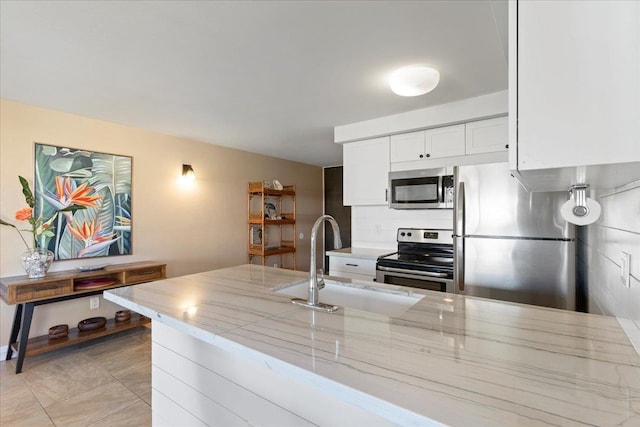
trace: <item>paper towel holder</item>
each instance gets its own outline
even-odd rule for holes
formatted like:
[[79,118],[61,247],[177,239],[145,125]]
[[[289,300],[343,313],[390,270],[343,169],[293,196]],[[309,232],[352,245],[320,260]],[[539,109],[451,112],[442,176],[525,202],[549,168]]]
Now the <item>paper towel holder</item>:
[[569,193],[573,195],[575,201],[575,205],[572,209],[573,214],[578,217],[582,217],[586,216],[589,212],[589,208],[587,206],[587,202],[586,191],[589,187],[589,184],[574,184],[568,189]]

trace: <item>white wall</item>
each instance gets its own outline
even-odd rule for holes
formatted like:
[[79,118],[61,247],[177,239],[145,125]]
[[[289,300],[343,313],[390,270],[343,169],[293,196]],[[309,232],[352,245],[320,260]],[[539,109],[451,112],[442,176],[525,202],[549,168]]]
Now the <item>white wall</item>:
[[364,247],[396,250],[396,233],[398,228],[438,228],[453,229],[453,209],[402,210],[390,209],[386,206],[353,206],[351,214],[352,240],[352,247]]
[[[640,351],[640,311],[640,180],[612,191],[598,195],[592,194],[601,204],[603,209],[601,218],[596,224],[579,228],[578,239],[578,281],[587,285],[589,298],[589,312],[614,316],[619,320],[638,351]],[[620,277],[621,258],[622,252],[631,253],[631,288],[625,287]]]

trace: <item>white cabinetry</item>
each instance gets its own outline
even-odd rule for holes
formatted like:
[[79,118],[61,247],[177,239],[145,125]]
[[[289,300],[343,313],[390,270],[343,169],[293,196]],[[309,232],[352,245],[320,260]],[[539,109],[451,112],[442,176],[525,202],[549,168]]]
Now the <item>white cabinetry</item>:
[[410,161],[431,159],[461,155],[465,155],[465,134],[464,125],[457,125],[455,126],[447,126],[424,131],[414,132],[396,135],[391,136],[390,145],[390,160],[392,163]]
[[376,273],[376,261],[358,258],[354,258],[339,256],[329,256],[329,269],[330,267],[329,275],[334,276],[371,281],[375,279]]
[[474,154],[503,151],[508,149],[508,117],[499,117],[497,118],[466,123],[465,128],[466,135],[465,142],[466,145],[465,154]]
[[640,164],[631,162],[640,162],[640,24],[640,1],[518,1],[509,3],[510,117],[510,167],[518,172],[523,183],[532,190],[564,190],[577,181],[587,182],[594,188],[622,185],[640,177]]
[[423,159],[425,154],[425,138],[424,131],[417,132],[413,132],[390,136],[390,162],[396,162],[411,161],[421,159]]
[[428,158],[438,158],[465,155],[465,124],[460,125],[449,126],[432,129],[425,131],[425,136],[427,155]]
[[343,148],[344,178],[343,176],[344,205],[350,206],[361,205],[387,205],[387,186],[389,167],[389,136],[367,140],[344,144]]

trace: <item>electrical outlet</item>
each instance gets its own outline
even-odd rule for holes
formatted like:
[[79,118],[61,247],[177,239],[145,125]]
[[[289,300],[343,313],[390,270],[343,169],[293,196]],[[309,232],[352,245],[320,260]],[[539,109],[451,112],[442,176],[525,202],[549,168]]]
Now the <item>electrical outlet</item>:
[[631,261],[630,258],[630,254],[622,252],[621,263],[621,278],[623,282],[626,287],[631,287],[630,276],[630,265]]
[[100,300],[99,297],[93,297],[91,298],[90,299],[90,309],[98,309],[100,304]]

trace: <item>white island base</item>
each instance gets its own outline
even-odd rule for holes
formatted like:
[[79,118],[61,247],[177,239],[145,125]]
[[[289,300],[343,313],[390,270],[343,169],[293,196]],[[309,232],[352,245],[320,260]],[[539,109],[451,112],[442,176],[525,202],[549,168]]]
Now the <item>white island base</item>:
[[153,426],[193,426],[216,425],[225,426],[244,425],[297,426],[317,425],[346,426],[385,426],[397,424],[345,402],[291,376],[280,373],[266,361],[260,362],[247,357],[239,356],[177,330],[158,321],[154,321],[152,327],[152,376]]
[[[188,426],[192,425],[357,426],[395,425],[507,426],[640,425],[640,358],[615,318],[425,291],[417,299],[413,289],[370,282],[340,280],[337,284],[372,294],[360,301],[334,300],[331,285],[324,288],[320,301],[341,305],[336,313],[315,312],[291,304],[289,296],[279,291],[290,290],[307,277],[306,273],[252,265],[245,265],[105,291],[104,298],[153,319],[152,378],[152,408],[154,425]],[[402,306],[373,304],[373,292],[415,299],[415,304]]]

